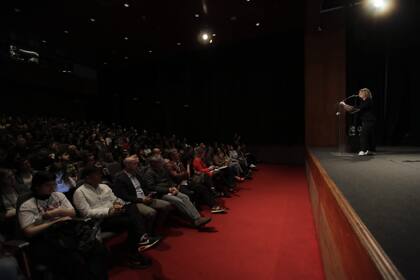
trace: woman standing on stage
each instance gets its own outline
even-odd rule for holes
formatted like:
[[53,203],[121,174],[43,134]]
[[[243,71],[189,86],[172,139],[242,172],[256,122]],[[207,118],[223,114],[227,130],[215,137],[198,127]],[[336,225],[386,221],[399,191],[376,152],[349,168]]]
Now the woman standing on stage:
[[340,103],[346,111],[358,112],[362,123],[362,129],[360,135],[360,150],[359,155],[362,156],[367,155],[376,150],[375,146],[374,133],[374,128],[376,119],[373,108],[372,94],[370,90],[366,88],[359,90],[358,96],[362,99],[360,105],[352,106],[348,105],[344,102],[340,102]]

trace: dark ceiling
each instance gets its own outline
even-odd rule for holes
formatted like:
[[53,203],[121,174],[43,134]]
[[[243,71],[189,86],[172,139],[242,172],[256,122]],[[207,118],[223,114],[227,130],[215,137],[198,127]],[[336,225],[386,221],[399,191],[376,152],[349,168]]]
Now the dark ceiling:
[[[283,1],[277,0],[186,0],[182,1],[106,0],[71,0],[45,1],[1,1],[0,7],[1,11],[0,20],[2,28],[1,44],[6,45],[12,43],[38,51],[45,54],[53,54],[93,65],[131,62],[153,56],[157,57],[167,54],[175,54],[187,51],[252,41],[259,36],[278,34],[288,31],[303,30],[304,1],[294,0]],[[214,36],[212,44],[202,46],[198,41],[198,34],[203,30]]]

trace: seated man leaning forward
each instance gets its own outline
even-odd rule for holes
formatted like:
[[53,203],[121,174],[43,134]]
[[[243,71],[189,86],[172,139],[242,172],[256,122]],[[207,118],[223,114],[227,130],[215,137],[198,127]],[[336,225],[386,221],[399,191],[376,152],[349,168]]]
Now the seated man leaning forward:
[[97,219],[102,219],[101,226],[102,231],[120,232],[121,231],[128,230],[128,237],[127,241],[130,249],[130,265],[140,268],[150,266],[151,262],[146,256],[140,254],[139,252],[151,247],[157,243],[160,239],[147,235],[143,218],[138,211],[137,206],[130,204],[126,204],[115,196],[111,189],[106,184],[101,184],[102,174],[99,168],[93,166],[87,167],[82,171],[82,177],[85,183],[76,190],[73,197],[74,205],[83,217],[87,217]]

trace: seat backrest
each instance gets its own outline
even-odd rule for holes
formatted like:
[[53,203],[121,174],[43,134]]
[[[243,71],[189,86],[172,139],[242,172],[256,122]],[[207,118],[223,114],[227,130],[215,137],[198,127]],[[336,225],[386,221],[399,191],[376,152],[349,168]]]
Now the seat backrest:
[[25,193],[19,196],[16,203],[16,225],[15,223],[16,231],[16,238],[19,239],[25,239],[25,237],[22,230],[20,226],[19,213],[21,205],[25,202],[33,197],[33,193],[31,192],[27,192],[29,193]]

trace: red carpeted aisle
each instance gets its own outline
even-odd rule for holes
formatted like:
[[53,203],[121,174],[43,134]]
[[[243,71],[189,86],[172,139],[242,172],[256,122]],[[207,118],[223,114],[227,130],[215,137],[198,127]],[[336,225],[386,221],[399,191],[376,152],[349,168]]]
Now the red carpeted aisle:
[[[254,180],[240,184],[240,191],[233,197],[226,200],[226,206],[231,209],[228,215],[212,215],[213,219],[211,225],[218,232],[199,232],[193,229],[178,227],[168,229],[168,236],[156,247],[145,253],[153,259],[154,264],[151,268],[144,270],[133,270],[120,266],[113,267],[110,274],[112,280],[135,279],[251,279],[324,279],[320,255],[316,237],[304,167],[267,166],[260,166],[260,171],[255,172]],[[205,211],[204,215],[210,215]]]

